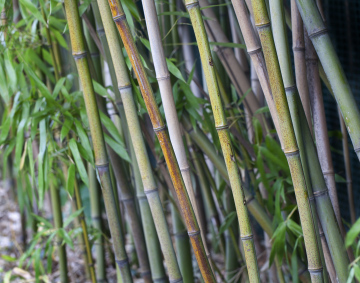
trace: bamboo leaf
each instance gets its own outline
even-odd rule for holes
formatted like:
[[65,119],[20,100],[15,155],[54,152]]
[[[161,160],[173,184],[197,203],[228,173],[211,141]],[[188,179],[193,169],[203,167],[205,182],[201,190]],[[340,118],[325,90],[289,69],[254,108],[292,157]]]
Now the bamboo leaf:
[[345,242],[346,247],[347,247],[351,246],[356,239],[360,233],[360,217],[353,225],[350,229],[346,235]]
[[69,146],[71,151],[77,168],[81,179],[88,188],[89,186],[87,172],[85,168],[82,160],[78,149],[77,142],[72,138],[69,143]]
[[335,173],[335,182],[340,183],[347,183],[346,179],[345,179],[341,176]]
[[232,212],[231,212],[225,217],[224,221],[220,227],[219,231],[219,235],[226,231],[230,226],[236,218],[236,212],[234,211]]
[[[56,30],[52,30],[53,33],[57,41],[61,46],[67,50],[68,50],[68,46],[66,41],[63,36],[60,32]],[[66,30],[66,27],[65,28]]]
[[42,226],[43,226],[50,229],[51,228],[53,228],[53,226],[49,221],[42,217],[36,214],[32,213],[31,212],[32,217],[33,217],[40,223],[38,224],[42,224]]
[[84,208],[82,208],[74,212],[70,215],[67,218],[64,222],[63,227],[64,228],[65,228],[76,218],[82,213],[83,213]]
[[120,145],[124,147],[124,143],[122,138],[118,130],[111,119],[106,115],[100,111],[100,118],[102,123],[111,135]]
[[11,124],[11,117],[7,117],[7,118],[4,123],[3,123],[1,127],[0,140],[0,145],[3,144],[7,137],[8,136]]
[[44,24],[46,27],[47,25],[47,24],[44,19],[37,7],[29,0],[20,0],[20,3],[24,6],[29,10],[31,15],[32,15],[38,20]]
[[287,223],[287,227],[294,233],[296,237],[299,237],[303,235],[301,226],[292,220],[290,219],[289,219],[285,222]]
[[109,94],[106,88],[105,88],[97,82],[94,80],[93,79],[94,90],[96,93],[102,96],[107,98],[112,101],[113,101],[113,99]]
[[104,134],[105,141],[120,157],[130,163],[131,163],[130,157],[129,156],[127,152],[123,146],[116,141],[110,137],[108,135]]
[[167,66],[170,72],[171,73],[176,77],[181,80],[181,81],[186,82],[182,75],[180,70],[176,67],[172,61],[167,58],[166,59]]
[[70,197],[72,197],[74,192],[75,173],[75,169],[76,169],[74,164],[71,164],[68,169],[67,178],[66,186],[66,190],[68,193]]
[[61,129],[60,138],[61,141],[67,136],[70,130],[73,123],[73,119],[72,116],[68,115],[65,115],[65,120],[63,125]]
[[63,77],[59,79],[56,84],[54,88],[52,96],[55,98],[56,98],[59,93],[65,82],[66,78]]
[[75,124],[79,138],[80,138],[81,144],[86,152],[90,160],[90,164],[94,164],[94,160],[92,148],[87,134],[86,133],[80,122],[81,121],[75,120]]
[[284,222],[282,222],[275,231],[273,236],[272,239],[274,240],[273,243],[270,255],[270,265],[272,265],[274,259],[277,254],[280,258],[281,259],[283,257],[285,244],[286,228],[286,223]]
[[74,248],[72,239],[71,238],[68,233],[67,233],[65,229],[61,228],[58,231],[58,235],[63,239],[65,243],[71,247],[72,249]]

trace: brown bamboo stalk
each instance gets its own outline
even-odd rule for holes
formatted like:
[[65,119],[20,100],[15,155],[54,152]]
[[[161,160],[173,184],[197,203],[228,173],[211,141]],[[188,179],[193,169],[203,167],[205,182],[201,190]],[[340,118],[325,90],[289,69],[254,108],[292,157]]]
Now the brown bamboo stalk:
[[[175,156],[166,127],[162,119],[156,103],[154,95],[147,77],[138,51],[129,28],[123,9],[119,1],[115,0],[109,0],[109,3],[113,18],[115,22],[135,72],[154,130],[159,140],[172,180],[180,205],[186,225],[200,270],[205,281],[210,282],[216,282],[209,263],[200,234],[200,230],[196,220],[195,214],[193,210],[182,178],[180,169]],[[177,278],[176,279],[181,281],[181,279]]]
[[318,58],[315,50],[306,32],[305,35],[307,76],[309,88],[309,92],[311,103],[311,109],[313,117],[314,129],[317,150],[321,167],[329,194],[339,226],[344,237],[345,231],[342,222],[336,188],[335,177],[331,156],[331,152],[326,122],[320,77],[319,75]]
[[307,82],[307,67],[305,59],[305,49],[304,32],[303,23],[299,12],[297,8],[295,0],[291,0],[291,10],[292,32],[292,39],[294,58],[295,70],[296,84],[301,100],[309,126],[311,133],[313,132],[310,103],[309,90]]

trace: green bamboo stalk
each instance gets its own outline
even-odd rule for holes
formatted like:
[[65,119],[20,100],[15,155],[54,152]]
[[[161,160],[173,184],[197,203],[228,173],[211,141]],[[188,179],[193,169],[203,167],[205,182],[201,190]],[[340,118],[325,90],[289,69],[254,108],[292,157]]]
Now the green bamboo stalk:
[[[145,240],[143,230],[137,212],[134,199],[133,191],[131,187],[131,182],[127,181],[126,175],[128,176],[125,164],[112,148],[108,147],[108,151],[116,182],[120,190],[121,200],[124,206],[130,230],[134,240],[135,248],[140,267],[140,273],[145,282],[151,282],[151,275],[148,257],[146,250]],[[97,75],[97,80],[101,85],[102,83],[101,64],[99,51],[97,47],[89,34],[85,32],[85,36],[89,43],[89,49]],[[98,102],[99,110],[106,114],[107,112],[104,98],[97,96],[97,100],[102,102]],[[94,24],[94,15],[89,13],[88,14],[89,23]],[[127,127],[126,125],[126,121],[122,121],[123,125],[121,126],[121,123],[115,123],[122,127],[122,130],[125,131]],[[120,113],[124,111],[122,106],[119,110]],[[112,118],[118,117],[117,111]]]
[[[304,126],[305,121],[301,120],[304,117],[298,112],[304,112],[304,107],[302,105],[308,104],[308,93],[305,93],[301,104],[299,93],[295,84],[295,78],[291,68],[290,51],[287,42],[286,29],[283,4],[282,0],[278,0],[270,3],[271,18],[273,18],[272,25],[274,38],[276,49],[279,59],[279,63],[289,107],[295,135],[297,140],[297,144],[299,149],[303,172],[307,190],[310,200],[310,206],[313,217],[313,223],[316,235],[316,239],[322,266],[323,266],[323,278],[324,282],[328,282],[328,279],[322,247],[320,243],[319,228],[316,215],[316,210],[310,176],[308,162],[306,158],[306,153],[305,145],[302,138],[302,125]],[[296,11],[293,10],[293,35],[295,43],[293,45],[297,52],[294,52],[296,58],[295,63],[300,64],[306,64],[302,61],[304,58],[299,50],[304,43],[303,36],[299,36],[301,33],[297,27],[298,23],[296,17]],[[301,74],[301,69],[297,71]],[[302,75],[298,74],[297,78]],[[305,115],[305,119],[309,122]],[[300,69],[304,67],[305,66],[301,66]],[[302,70],[303,72],[307,70]]]
[[[59,191],[51,181],[50,186],[50,195],[51,199],[52,209],[54,220],[54,227],[55,229],[59,229],[63,227],[63,221],[62,216],[60,199],[60,195]],[[61,283],[65,283],[69,282],[68,277],[67,259],[66,248],[66,244],[62,245],[61,237],[57,237],[56,244],[58,247],[59,262],[60,280]]]
[[[100,14],[104,25],[105,31],[109,45],[112,61],[116,63],[115,70],[120,92],[125,110],[126,119],[131,130],[129,131],[133,144],[143,183],[145,193],[147,197],[160,241],[160,244],[168,267],[169,275],[172,280],[179,280],[181,277],[178,267],[174,250],[172,245],[165,218],[156,186],[151,169],[150,163],[147,155],[145,145],[143,141],[136,110],[135,104],[132,93],[130,80],[128,76],[127,70],[120,45],[118,44],[116,30],[111,18],[110,10],[106,1],[98,1],[100,10]],[[159,277],[155,277],[154,280],[163,280],[163,274],[158,270],[154,275]]]
[[134,145],[130,144],[130,149],[132,161],[132,165],[136,188],[136,193],[142,218],[143,227],[146,232],[146,236],[145,238],[149,255],[153,281],[156,282],[166,282],[166,279],[164,267],[162,261],[161,249],[156,230],[154,222],[151,216],[151,212],[150,207],[145,194],[140,172],[133,146]]
[[132,282],[130,268],[124,246],[124,241],[117,212],[110,176],[108,160],[106,152],[104,139],[99,114],[96,103],[95,96],[87,60],[79,13],[76,1],[64,0],[65,7],[68,23],[71,41],[73,54],[77,67],[83,90],[87,114],[89,121],[90,129],[95,155],[95,164],[102,188],[103,195],[114,247],[115,259],[120,270],[123,282]]
[[205,31],[204,23],[202,19],[198,1],[185,0],[185,4],[188,10],[198,44],[203,68],[205,75],[215,121],[215,126],[217,130],[224,155],[226,165],[234,198],[241,232],[241,239],[243,243],[245,252],[245,257],[250,280],[257,283],[260,279],[255,249],[253,239],[253,235],[251,230],[249,218],[246,206],[246,201],[240,178],[236,161],[230,139],[229,131],[220,96],[215,69],[211,55],[208,40]]
[[105,261],[104,237],[103,235],[104,231],[101,214],[101,204],[99,200],[101,199],[100,190],[99,184],[96,177],[96,173],[94,169],[90,163],[88,163],[88,169],[89,185],[90,197],[91,213],[92,223],[95,229],[98,231],[99,235],[94,244],[95,245],[96,265],[96,279],[98,283],[102,283],[106,282]]
[[[286,90],[289,101],[290,108],[293,116],[298,118],[298,122],[294,123],[296,135],[300,149],[301,159],[304,165],[309,165],[308,174],[306,178],[309,189],[312,187],[314,198],[315,196],[317,210],[329,247],[338,277],[342,280],[346,280],[347,272],[346,264],[348,264],[348,258],[345,252],[344,245],[339,228],[337,224],[336,220],[326,185],[319,161],[314,143],[307,123],[302,123],[307,120],[296,89],[290,86],[292,86],[287,80]],[[283,61],[285,56],[281,55]],[[310,196],[313,201],[312,197],[310,191]]]
[[[258,77],[267,103],[277,132],[282,145],[282,137],[278,120],[276,110],[270,85],[266,68],[264,57],[261,51],[261,46],[259,40],[256,35],[251,23],[249,14],[244,0],[231,0],[240,26],[244,39],[247,49],[247,51],[253,63]],[[252,12],[251,8],[248,9]]]
[[353,95],[340,62],[331,42],[330,38],[320,13],[314,0],[296,0],[297,5],[303,20],[309,36],[319,57],[321,63],[329,80],[332,89],[342,114],[356,153],[360,160],[360,113]]
[[[169,73],[166,62],[164,49],[162,45],[162,40],[160,35],[159,22],[158,24],[154,0],[142,0],[149,38],[156,75],[160,91],[167,124],[171,143],[174,149],[175,154],[187,192],[191,202],[200,230],[205,250],[210,262],[210,254],[207,247],[206,240],[201,228],[203,226],[200,219],[190,175],[190,168],[187,160],[179,122],[176,110]],[[167,5],[163,5],[164,9]]]
[[[244,104],[251,118],[254,114],[260,107],[259,102],[251,89],[249,93],[248,91],[251,87],[249,79],[244,72],[235,57],[234,53],[232,49],[220,46],[214,46],[214,50],[218,56],[222,63],[228,75],[238,94],[241,96],[248,92],[246,96],[244,100]],[[211,18],[211,20],[205,20],[204,23],[206,30],[210,40],[216,42],[229,42],[220,25],[211,7],[201,10],[202,14],[206,17]],[[258,118],[265,132],[270,129],[266,120],[263,115],[257,115]],[[208,0],[200,0],[199,3],[202,8],[210,5]]]
[[[205,281],[212,282],[215,280],[208,259],[207,259],[198,224],[182,179],[181,174],[165,125],[161,117],[149,82],[143,65],[133,39],[130,33],[127,21],[123,10],[121,4],[117,1],[110,0],[109,3],[112,13],[113,18],[116,24],[137,77],[141,92],[143,96],[154,130],[156,133],[166,161],[183,214],[187,228],[195,254],[198,263],[203,277]],[[153,184],[151,189],[155,189],[155,184]]]
[[[284,85],[281,75],[283,75],[284,80],[289,99],[289,101],[294,102],[296,108],[296,90],[290,70],[285,63],[281,64],[284,68],[281,73],[275,46],[265,2],[261,0],[252,0],[256,27],[257,27],[265,57],[266,65],[268,71],[270,83],[273,93],[278,112],[278,118],[280,122],[281,130],[283,137],[284,151],[288,161],[294,186],[303,232],[308,261],[308,269],[311,276],[312,282],[324,282],[323,269],[313,221],[313,216],[308,198],[309,198],[298,148],[287,102]],[[282,13],[275,20],[273,14],[272,17],[275,22],[283,19]],[[277,27],[283,34],[284,26],[282,24]],[[280,11],[282,11],[281,4],[276,7],[281,7]],[[279,9],[274,9],[275,11],[279,11]],[[278,53],[280,51],[278,46]],[[285,52],[287,50],[281,49]]]

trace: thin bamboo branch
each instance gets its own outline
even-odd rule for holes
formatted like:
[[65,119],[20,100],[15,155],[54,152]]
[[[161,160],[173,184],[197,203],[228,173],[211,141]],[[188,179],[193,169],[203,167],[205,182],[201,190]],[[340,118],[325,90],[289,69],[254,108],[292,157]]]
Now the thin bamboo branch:
[[309,36],[319,57],[321,63],[329,80],[331,86],[342,114],[356,153],[360,160],[360,113],[342,67],[332,44],[328,33],[320,13],[314,0],[296,0],[297,5],[303,20]]
[[75,1],[65,0],[65,9],[70,33],[73,55],[75,59],[83,90],[87,114],[89,121],[90,129],[95,155],[95,163],[102,188],[103,195],[114,247],[115,259],[120,270],[123,282],[132,282],[129,263],[124,247],[124,241],[115,203],[109,170],[109,166],[99,114],[96,104],[95,95],[89,70],[86,54],[77,4]]
[[351,219],[351,223],[354,224],[356,220],[356,213],[354,203],[353,191],[352,180],[350,158],[348,140],[348,134],[346,128],[346,126],[342,117],[341,114],[340,110],[338,109],[340,123],[342,135],[342,139],[343,151],[345,167],[346,179],[347,184],[348,200]]

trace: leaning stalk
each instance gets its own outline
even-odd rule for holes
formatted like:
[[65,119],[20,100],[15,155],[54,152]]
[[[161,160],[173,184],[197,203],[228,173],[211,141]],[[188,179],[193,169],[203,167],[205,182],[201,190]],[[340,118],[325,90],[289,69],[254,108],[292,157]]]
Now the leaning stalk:
[[[117,38],[118,38],[115,27],[111,19],[111,13],[108,4],[103,0],[98,1],[101,16],[110,50],[112,61],[117,64],[114,64],[116,77],[124,108],[126,118],[130,131],[129,131],[134,148],[137,161],[140,170],[143,186],[154,220],[161,247],[168,269],[169,275],[172,280],[181,280],[181,275],[178,266],[175,253],[171,241],[170,235],[167,226],[164,213],[161,204],[158,192],[142,136],[132,91],[131,85],[122,51]],[[163,280],[164,275],[161,269],[156,269],[156,265],[152,265],[152,269],[156,272],[153,276],[154,280]],[[146,241],[152,238],[149,234]]]
[[304,235],[305,247],[307,252],[308,264],[308,269],[311,276],[312,282],[323,282],[323,269],[317,241],[316,234],[313,222],[313,216],[310,206],[308,194],[298,148],[287,102],[284,86],[281,75],[285,71],[281,72],[277,56],[269,19],[265,3],[263,0],[252,0],[256,27],[257,27],[265,57],[266,66],[268,71],[270,83],[276,106],[281,129],[281,133],[283,137],[284,152],[287,158],[292,178],[302,226]]
[[73,54],[77,67],[83,90],[87,114],[89,122],[91,135],[93,143],[95,158],[95,165],[97,170],[101,185],[113,243],[115,258],[121,274],[123,282],[132,282],[129,263],[124,247],[124,241],[118,216],[110,177],[109,166],[99,114],[96,103],[95,95],[88,65],[78,9],[76,1],[64,0],[65,7],[72,47]]
[[[200,227],[203,227],[200,220],[190,174],[190,168],[187,160],[179,123],[174,100],[170,78],[170,74],[168,70],[165,58],[165,53],[162,44],[162,40],[160,34],[159,24],[157,20],[156,10],[154,0],[142,0],[147,27],[154,65],[156,75],[159,87],[163,105],[168,129],[170,138],[181,173],[184,183],[198,222]],[[207,248],[206,239],[203,233],[201,233],[205,251],[210,261],[210,254]]]
[[[215,280],[208,260],[205,251],[204,246],[202,241],[198,224],[182,179],[180,170],[164,123],[160,115],[158,107],[139,54],[130,31],[124,12],[120,3],[116,0],[109,0],[109,4],[111,9],[113,18],[123,41],[138,80],[139,85],[155,132],[159,140],[174,186],[183,214],[187,228],[199,267],[203,277],[206,282],[214,282]],[[152,191],[157,191],[154,182],[151,186]],[[177,278],[170,278],[180,280],[180,273]],[[178,268],[176,264],[176,270],[178,273]],[[139,151],[135,148],[135,152]],[[146,186],[144,181],[144,188]]]
[[217,80],[216,73],[211,55],[208,41],[198,2],[198,1],[185,0],[185,3],[189,13],[194,30],[200,53],[203,68],[206,80],[215,121],[215,126],[217,130],[222,148],[233,194],[239,222],[241,234],[241,239],[244,245],[245,255],[249,277],[252,282],[260,282],[259,273],[253,237],[246,205],[246,201],[239,174],[239,171],[230,139],[228,127],[220,96]]
[[296,0],[296,2],[309,36],[319,57],[321,63],[324,69],[342,114],[356,153],[360,160],[360,113],[344,72],[337,55],[332,44],[328,33],[320,13],[314,0]]
[[261,51],[261,46],[259,41],[253,29],[249,14],[246,7],[245,0],[231,0],[240,26],[244,39],[247,49],[247,51],[251,59],[255,69],[268,106],[276,129],[281,143],[282,145],[282,137],[278,120],[276,110],[270,85],[266,68],[265,63],[264,57]]

